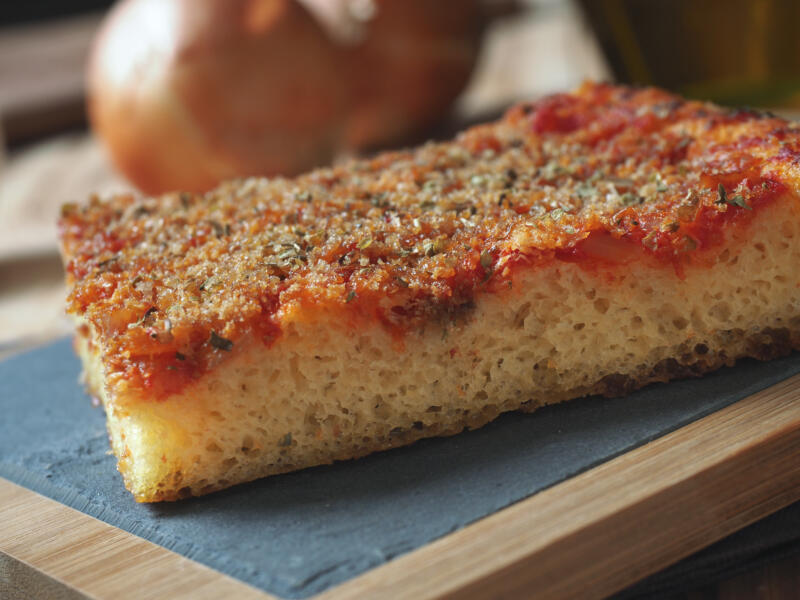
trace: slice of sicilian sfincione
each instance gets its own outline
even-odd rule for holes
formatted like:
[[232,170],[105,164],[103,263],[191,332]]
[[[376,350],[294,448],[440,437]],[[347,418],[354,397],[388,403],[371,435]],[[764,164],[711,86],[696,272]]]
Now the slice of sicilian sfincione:
[[155,199],[124,195],[64,208],[60,228],[69,289],[68,308],[78,324],[77,346],[89,388],[105,406],[112,447],[128,488],[139,501],[169,500],[206,493],[260,477],[353,457],[484,424],[504,411],[522,410],[590,394],[618,395],[654,381],[701,374],[744,357],[770,358],[800,345],[800,225],[797,192],[800,173],[800,128],[772,116],[682,100],[665,92],[587,83],[575,91],[512,108],[500,121],[472,128],[451,141],[314,171],[294,179],[256,179],[227,183],[204,195],[174,194]]

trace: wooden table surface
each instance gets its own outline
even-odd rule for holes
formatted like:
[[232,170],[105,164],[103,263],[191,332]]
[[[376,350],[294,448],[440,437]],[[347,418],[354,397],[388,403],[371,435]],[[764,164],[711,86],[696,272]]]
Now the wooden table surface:
[[[63,314],[63,274],[56,248],[55,220],[61,203],[79,201],[94,192],[105,193],[130,189],[127,183],[115,172],[98,142],[84,131],[51,137],[4,155],[0,127],[0,358],[70,332],[70,326]],[[585,24],[571,3],[554,0],[529,0],[535,9],[494,25],[488,33],[486,47],[470,87],[460,101],[456,111],[465,120],[523,97],[534,97],[555,90],[569,88],[585,78],[606,78],[606,66]],[[18,33],[0,32],[0,118],[17,113],[36,95],[74,111],[76,93],[80,93],[80,73],[74,71],[85,59],[89,38],[100,20],[97,15]],[[800,557],[786,559],[674,597],[694,600],[709,599],[736,600],[748,598],[778,599],[800,597]]]

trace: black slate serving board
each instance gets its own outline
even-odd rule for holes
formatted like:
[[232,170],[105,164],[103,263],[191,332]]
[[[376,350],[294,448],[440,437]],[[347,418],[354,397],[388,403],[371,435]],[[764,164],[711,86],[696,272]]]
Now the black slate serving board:
[[[766,363],[747,361],[699,379],[652,386],[622,399],[588,398],[541,409],[533,414],[507,414],[482,429],[447,438],[424,440],[411,446],[358,460],[277,476],[204,497],[170,504],[138,505],[124,489],[108,447],[102,410],[93,406],[77,381],[80,368],[67,340],[0,363],[0,476],[276,595],[287,598],[307,598],[581,472],[800,372],[800,354]],[[665,579],[673,590],[682,573],[714,572],[714,549],[684,564]],[[780,533],[782,551],[793,539],[778,523],[800,523],[798,507],[790,507],[772,518],[772,529]],[[716,569],[729,568],[731,555],[749,556],[741,544],[731,549],[729,541],[720,543],[727,562]],[[650,593],[666,585],[656,576],[636,593]],[[770,545],[753,530],[744,540],[754,539],[760,552]]]

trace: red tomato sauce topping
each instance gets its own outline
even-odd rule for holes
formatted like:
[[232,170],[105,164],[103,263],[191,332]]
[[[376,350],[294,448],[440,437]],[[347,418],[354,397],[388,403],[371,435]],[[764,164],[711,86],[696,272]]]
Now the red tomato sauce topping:
[[687,102],[660,90],[586,84],[576,91],[513,107],[501,121],[467,130],[452,142],[428,144],[411,151],[388,153],[291,179],[253,179],[227,183],[204,195],[174,194],[155,199],[124,195],[63,208],[60,229],[70,289],[68,311],[89,323],[107,371],[156,400],[179,392],[252,339],[271,345],[281,338],[281,319],[290,310],[332,309],[348,319],[377,322],[399,340],[429,320],[460,317],[482,293],[502,293],[512,286],[515,272],[561,261],[587,268],[623,268],[632,256],[648,255],[680,277],[723,243],[730,227],[744,226],[776,198],[787,194],[800,158],[800,135],[784,120],[747,111],[730,111],[698,102]]

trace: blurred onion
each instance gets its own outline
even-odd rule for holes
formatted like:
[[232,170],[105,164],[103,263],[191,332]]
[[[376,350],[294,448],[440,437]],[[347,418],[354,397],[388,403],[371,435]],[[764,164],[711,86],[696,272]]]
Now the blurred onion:
[[441,118],[468,82],[478,56],[483,27],[490,12],[488,5],[477,0],[301,0],[327,27],[328,32],[346,46],[351,96],[344,142],[349,148],[364,149],[406,141]]
[[307,11],[294,0],[123,0],[108,16],[93,49],[88,76],[88,102],[91,122],[96,132],[104,139],[118,168],[143,191],[154,194],[170,190],[202,191],[225,179],[248,175],[293,174],[330,161],[341,140],[348,91],[343,76],[346,61],[340,49],[328,38]]
[[88,75],[89,114],[94,129],[106,143],[117,167],[141,190],[153,194],[172,190],[203,191],[225,179],[253,175],[295,174],[330,161],[341,150],[361,150],[407,141],[441,117],[466,84],[478,54],[485,7],[477,0],[122,0],[110,13],[93,48]]

